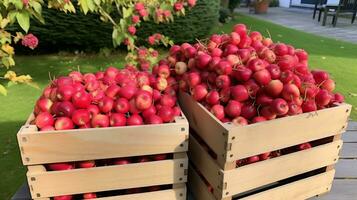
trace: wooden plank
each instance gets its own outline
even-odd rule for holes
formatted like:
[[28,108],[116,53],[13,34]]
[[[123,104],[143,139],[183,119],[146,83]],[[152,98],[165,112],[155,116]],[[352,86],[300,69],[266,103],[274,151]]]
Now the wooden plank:
[[357,143],[344,143],[344,145],[341,151],[340,157],[343,158],[357,158]]
[[227,137],[227,131],[222,123],[219,121],[209,112],[200,104],[193,100],[191,96],[183,92],[179,92],[179,100],[181,107],[187,118],[191,126],[196,132],[218,156],[220,156],[225,153]]
[[335,179],[333,182],[332,188],[331,192],[318,198],[313,198],[310,200],[356,200],[357,194],[357,189],[356,191],[357,185],[357,180],[355,179],[345,180]]
[[353,130],[349,130],[342,135],[342,140],[343,138],[344,142],[351,143],[357,143],[357,130],[351,131]]
[[186,187],[182,187],[184,188],[179,188],[167,190],[158,191],[152,192],[142,193],[127,195],[122,195],[113,197],[109,197],[97,198],[99,200],[144,200],[142,199],[149,200],[159,200],[157,199],[164,200],[185,200],[186,198]]
[[319,146],[306,150],[286,155],[260,162],[238,168],[234,170],[224,171],[224,184],[227,186],[223,192],[223,197],[237,194],[271,183],[290,177],[314,170],[337,162],[339,151],[342,145],[342,141],[340,140],[334,142]]
[[37,197],[49,197],[70,194],[78,194],[90,192],[94,192],[114,190],[160,185],[186,182],[187,178],[185,171],[188,167],[188,161],[186,157],[185,159],[178,159],[140,163],[92,168],[86,169],[77,169],[62,171],[40,172],[33,172],[30,170],[27,174],[32,196]]
[[[188,147],[188,133],[189,129],[187,120],[183,120],[178,123],[172,123],[156,125],[150,125],[123,127],[97,128],[87,129],[81,129],[61,131],[40,132],[34,131],[27,131],[27,129],[34,126],[25,126],[18,132],[18,140],[21,151],[22,160],[24,165],[31,165],[73,161],[88,160],[145,155],[187,151]],[[61,145],[58,145],[58,141],[61,141]]]
[[[285,200],[289,199],[300,200],[307,199],[316,195],[326,192],[330,190],[334,174],[334,170],[333,170],[320,174],[288,184],[275,188],[240,199],[243,200],[265,200],[269,199],[280,200]],[[335,200],[340,200],[339,198],[335,198]]]
[[196,171],[190,166],[189,169],[189,177],[188,186],[191,192],[194,197],[194,200],[216,200],[213,195],[213,194],[208,191],[208,187],[200,177]]
[[218,187],[222,185],[223,181],[223,174],[221,169],[216,163],[213,159],[208,153],[198,142],[193,136],[190,137],[189,148],[189,158],[194,165],[206,179],[209,183],[215,187]]
[[353,121],[349,121],[347,130],[357,130],[357,122]]
[[357,179],[357,159],[340,159],[336,165],[335,167],[336,171],[335,179],[336,178],[353,178]]
[[[350,114],[351,106],[347,104],[343,104],[336,107],[321,110],[311,113],[306,113],[294,116],[287,117],[245,126],[233,126],[229,131],[229,136],[236,139],[232,141],[232,145],[231,149],[228,153],[227,160],[232,161],[266,152],[280,149],[302,143],[338,134],[345,131],[349,114]],[[251,145],[251,141],[254,141],[254,145]]]

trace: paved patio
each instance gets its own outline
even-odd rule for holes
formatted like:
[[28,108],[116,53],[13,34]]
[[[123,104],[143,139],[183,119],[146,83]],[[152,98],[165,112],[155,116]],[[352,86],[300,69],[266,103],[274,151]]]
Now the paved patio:
[[357,43],[357,22],[351,25],[351,20],[346,18],[338,17],[337,27],[332,27],[331,23],[332,21],[332,17],[328,17],[326,26],[322,26],[322,18],[320,24],[317,19],[317,16],[315,20],[312,19],[313,9],[291,8],[281,8],[277,7],[275,8],[269,8],[268,13],[259,15],[253,14],[248,14],[248,8],[243,8],[237,9],[237,12],[249,15],[253,17],[259,18],[265,20],[291,28],[318,35],[337,39],[342,40],[349,42]]

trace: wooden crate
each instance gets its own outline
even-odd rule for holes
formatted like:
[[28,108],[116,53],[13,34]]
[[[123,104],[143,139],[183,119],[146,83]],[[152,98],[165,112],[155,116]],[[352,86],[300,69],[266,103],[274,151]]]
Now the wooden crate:
[[[185,183],[187,179],[188,160],[186,154],[188,147],[188,123],[186,118],[182,113],[182,117],[176,117],[173,123],[124,127],[99,128],[38,132],[36,126],[29,124],[33,119],[33,115],[20,130],[17,135],[23,164],[28,167],[27,176],[32,198],[49,198],[55,196],[126,189],[172,184],[174,189],[170,190],[143,193],[106,198],[123,200],[130,199],[185,199]],[[173,159],[123,165],[101,166],[93,168],[68,170],[64,171],[46,171],[45,164],[55,163],[116,158],[154,155],[157,154],[173,154]]]
[[235,161],[255,155],[267,152],[281,149],[295,145],[331,136],[339,135],[346,130],[349,115],[351,111],[351,105],[343,104],[330,108],[308,113],[271,120],[246,126],[236,126],[231,123],[222,123],[216,118],[200,104],[195,101],[190,95],[181,92],[179,96],[180,104],[183,111],[187,117],[191,127],[204,141],[217,156],[218,165],[223,169],[228,169],[235,165]]
[[[232,199],[232,197],[273,183],[278,181],[324,167],[326,172],[332,170],[334,165],[337,161],[339,152],[342,147],[341,134],[346,130],[348,118],[351,110],[351,106],[347,104],[342,104],[335,107],[308,113],[273,120],[245,126],[236,126],[230,123],[222,123],[218,120],[200,104],[193,100],[192,97],[185,93],[181,93],[179,98],[182,108],[190,123],[190,126],[208,148],[204,148],[194,137],[190,136],[189,158],[192,163],[214,189],[213,196],[217,199]],[[271,159],[236,168],[236,161],[242,159],[267,152],[274,151],[317,140],[323,143],[313,148],[284,155]],[[216,155],[216,157],[211,156],[209,151]]]
[[[244,196],[240,198],[235,198],[242,200],[288,200],[300,200],[307,199],[312,197],[321,195],[331,190],[332,182],[335,173],[335,169],[331,169],[331,170],[321,173],[289,183],[285,184],[274,184],[268,189],[254,193],[250,195]],[[208,188],[201,176],[191,167],[189,167],[189,178],[188,183],[189,187],[193,194],[196,200],[216,200],[216,198],[213,194],[208,191]],[[222,198],[223,200],[227,198]]]

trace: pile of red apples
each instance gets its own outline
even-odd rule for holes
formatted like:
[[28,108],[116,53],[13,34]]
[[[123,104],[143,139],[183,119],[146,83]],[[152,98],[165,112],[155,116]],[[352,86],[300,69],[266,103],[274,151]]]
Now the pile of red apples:
[[344,101],[344,97],[338,93],[333,93],[335,83],[327,72],[320,70],[308,70],[308,53],[301,49],[296,49],[292,46],[282,43],[275,43],[269,38],[265,38],[257,31],[248,32],[245,24],[236,24],[230,34],[212,35],[206,43],[199,42],[193,45],[185,43],[180,46],[173,45],[166,60],[175,72],[180,89],[191,94],[195,100],[201,103],[217,118],[223,122],[232,122],[237,125],[245,125],[302,113],[315,111],[333,106]]

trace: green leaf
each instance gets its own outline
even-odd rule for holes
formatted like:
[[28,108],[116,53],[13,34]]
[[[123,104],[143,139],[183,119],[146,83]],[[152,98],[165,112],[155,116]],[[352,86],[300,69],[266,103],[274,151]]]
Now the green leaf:
[[87,0],[87,4],[90,11],[94,11],[95,9],[95,5],[93,1],[94,0]]
[[7,91],[5,87],[1,84],[0,85],[0,94],[5,95],[3,96],[7,96]]
[[133,12],[133,9],[131,8],[127,8],[123,7],[123,18],[127,18],[131,16]]
[[16,18],[18,22],[22,29],[26,32],[28,32],[30,24],[30,18],[29,13],[25,11],[21,11],[16,14]]
[[1,20],[0,27],[2,29],[6,27],[10,21],[9,19],[5,18]]
[[23,7],[23,2],[20,0],[10,0],[9,2],[13,4],[14,6],[15,4],[15,8],[19,10],[21,10]]
[[89,10],[87,2],[87,0],[79,0],[78,2],[80,5],[85,15],[86,13],[87,15],[88,10]]
[[36,13],[41,14],[42,12],[42,8],[41,4],[35,1],[30,1],[31,4]]

